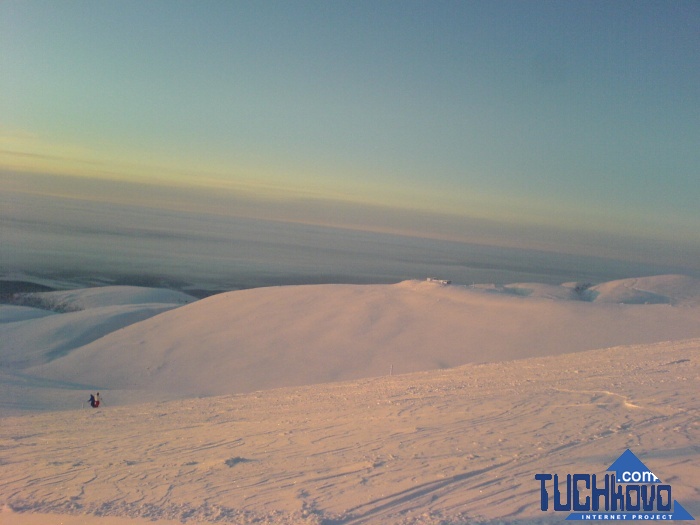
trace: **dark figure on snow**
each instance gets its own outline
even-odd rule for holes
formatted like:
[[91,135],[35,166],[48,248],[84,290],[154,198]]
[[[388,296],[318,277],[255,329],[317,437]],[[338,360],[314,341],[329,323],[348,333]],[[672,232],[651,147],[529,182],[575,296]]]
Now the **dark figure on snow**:
[[96,395],[90,395],[90,399],[89,400],[90,406],[94,408],[98,408],[100,404],[100,395],[98,391]]

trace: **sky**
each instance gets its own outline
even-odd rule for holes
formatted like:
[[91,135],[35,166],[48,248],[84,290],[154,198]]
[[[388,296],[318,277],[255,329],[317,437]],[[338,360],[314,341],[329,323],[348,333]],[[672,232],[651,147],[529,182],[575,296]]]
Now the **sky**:
[[4,0],[0,4],[0,148],[0,190],[187,210],[214,209],[224,214],[483,243],[699,266],[700,246],[700,3],[693,1],[463,1],[244,2],[240,1],[67,1]]

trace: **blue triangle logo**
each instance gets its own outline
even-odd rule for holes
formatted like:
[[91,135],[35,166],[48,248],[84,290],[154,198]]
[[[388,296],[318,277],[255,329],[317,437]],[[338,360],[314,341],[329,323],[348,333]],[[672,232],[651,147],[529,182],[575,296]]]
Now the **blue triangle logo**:
[[677,500],[674,500],[674,508],[672,520],[693,520],[694,522],[694,517],[685,509],[681,505]]
[[616,481],[619,483],[661,483],[661,480],[657,477],[636,457],[634,453],[628,449],[606,470],[616,472]]
[[[657,478],[628,448],[606,471],[614,471],[617,483],[628,485],[645,485],[655,483],[661,483],[661,479]],[[629,510],[621,507],[621,512],[614,512],[606,514],[606,519],[624,519],[645,521],[650,520],[694,520],[693,516],[676,500],[673,500],[673,512],[654,510],[649,511]],[[566,521],[578,521],[591,519],[591,515],[599,512],[592,513],[590,509],[586,507],[567,516]],[[639,509],[640,498],[635,508]],[[670,499],[670,485],[668,491]],[[607,499],[606,501],[606,513],[607,511]],[[542,510],[547,510],[544,506]],[[606,482],[606,491],[608,486]],[[662,486],[657,488],[661,490]]]

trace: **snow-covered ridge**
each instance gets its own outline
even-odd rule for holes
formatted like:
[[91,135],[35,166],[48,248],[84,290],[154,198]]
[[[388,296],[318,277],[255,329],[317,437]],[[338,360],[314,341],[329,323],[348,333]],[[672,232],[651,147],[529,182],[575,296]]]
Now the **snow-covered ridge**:
[[[595,301],[566,300],[544,285],[530,294],[496,293],[497,288],[469,287],[422,281],[407,281],[393,285],[315,285],[272,287],[223,293],[182,306],[174,304],[105,306],[0,326],[0,336],[6,341],[0,363],[7,370],[18,370],[42,380],[93,385],[100,390],[140,391],[165,398],[193,395],[217,395],[453,367],[474,362],[491,362],[559,354],[621,345],[700,337],[698,281],[678,276],[663,276],[587,287],[582,291],[599,293]],[[619,304],[642,291],[669,298],[661,304]],[[92,291],[79,292],[76,302],[88,306]],[[581,295],[572,284],[554,288]],[[140,297],[151,298],[154,292],[140,290]],[[135,302],[127,292],[120,299]]]
[[107,286],[103,287],[62,291],[13,294],[12,303],[0,305],[0,370],[11,372],[55,360],[78,348],[125,327],[196,300],[192,297],[178,291],[130,286]]
[[13,303],[62,313],[80,311],[93,308],[112,306],[118,306],[155,303],[181,305],[196,301],[196,298],[181,292],[162,288],[152,288],[132,286],[106,286],[82,289],[59,291],[15,294]]
[[696,306],[700,303],[700,280],[680,275],[665,275],[649,277],[624,279],[595,285],[591,283],[565,283],[561,285],[553,285],[538,283],[517,283],[497,287],[493,285],[476,285],[475,288],[497,292],[525,296],[539,297],[560,300],[584,301],[602,303],[633,304],[669,304],[677,306],[685,305]]

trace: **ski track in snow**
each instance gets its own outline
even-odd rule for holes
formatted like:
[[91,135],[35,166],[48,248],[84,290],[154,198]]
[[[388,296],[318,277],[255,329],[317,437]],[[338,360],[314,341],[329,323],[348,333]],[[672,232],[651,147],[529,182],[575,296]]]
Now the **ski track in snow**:
[[7,417],[0,420],[0,502],[7,509],[0,517],[11,525],[45,512],[61,523],[107,524],[108,517],[119,517],[134,525],[142,519],[176,523],[358,524],[559,523],[563,515],[539,511],[539,486],[533,475],[542,472],[602,472],[628,447],[664,481],[673,484],[673,496],[697,517],[700,509],[700,367],[697,360],[700,339],[684,341],[616,348],[410,374],[319,385],[277,389],[237,395],[110,407],[80,410]]

